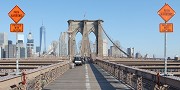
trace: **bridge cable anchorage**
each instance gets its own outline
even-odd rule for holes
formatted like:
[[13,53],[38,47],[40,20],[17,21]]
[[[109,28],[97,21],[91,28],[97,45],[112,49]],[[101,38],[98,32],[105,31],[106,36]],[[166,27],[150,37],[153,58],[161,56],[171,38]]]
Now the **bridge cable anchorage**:
[[100,25],[107,38],[112,42],[110,43],[114,43],[112,44],[117,48],[128,57],[131,58],[131,56],[127,53],[118,47],[110,38],[105,31],[101,25]]

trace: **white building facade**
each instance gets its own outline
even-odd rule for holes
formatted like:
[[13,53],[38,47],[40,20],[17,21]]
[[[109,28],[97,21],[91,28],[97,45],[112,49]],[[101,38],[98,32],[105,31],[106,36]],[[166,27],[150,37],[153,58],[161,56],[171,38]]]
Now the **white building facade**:
[[2,47],[4,49],[7,44],[8,46],[8,37],[7,33],[3,32],[4,33],[0,33],[0,47]]
[[107,39],[103,39],[103,56],[108,56],[108,40]]

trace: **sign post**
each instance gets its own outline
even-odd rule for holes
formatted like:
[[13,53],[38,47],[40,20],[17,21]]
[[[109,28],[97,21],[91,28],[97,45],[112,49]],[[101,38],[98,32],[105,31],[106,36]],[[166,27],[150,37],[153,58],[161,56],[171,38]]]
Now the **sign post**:
[[167,70],[167,51],[166,53],[167,49],[166,51],[167,47],[167,32],[173,32],[173,24],[171,23],[167,23],[175,14],[175,12],[169,5],[165,3],[165,5],[158,11],[158,15],[165,21],[165,23],[161,23],[160,26],[159,30],[160,32],[164,32],[164,65],[165,63],[164,67],[165,65],[164,70],[164,76],[167,76],[168,75]]
[[9,16],[15,23],[10,24],[10,32],[15,32],[16,34],[16,75],[20,74],[19,69],[19,65],[20,51],[18,41],[18,33],[23,32],[23,24],[18,24],[18,23],[25,15],[25,13],[16,5],[8,14]]

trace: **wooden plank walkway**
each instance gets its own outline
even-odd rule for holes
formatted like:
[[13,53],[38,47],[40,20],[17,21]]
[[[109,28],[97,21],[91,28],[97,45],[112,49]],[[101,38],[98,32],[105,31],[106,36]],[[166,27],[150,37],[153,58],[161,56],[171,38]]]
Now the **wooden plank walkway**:
[[130,88],[125,85],[121,83],[113,77],[111,76],[99,67],[96,65],[89,63],[86,64],[82,66],[77,66],[73,69],[71,69],[66,72],[61,76],[53,82],[51,83],[42,90],[131,90]]

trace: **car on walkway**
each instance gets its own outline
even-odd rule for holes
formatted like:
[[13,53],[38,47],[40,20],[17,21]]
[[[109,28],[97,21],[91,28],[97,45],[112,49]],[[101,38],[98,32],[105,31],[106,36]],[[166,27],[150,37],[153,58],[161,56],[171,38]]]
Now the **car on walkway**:
[[78,65],[82,65],[84,62],[82,58],[80,57],[74,57],[73,63],[77,66]]

